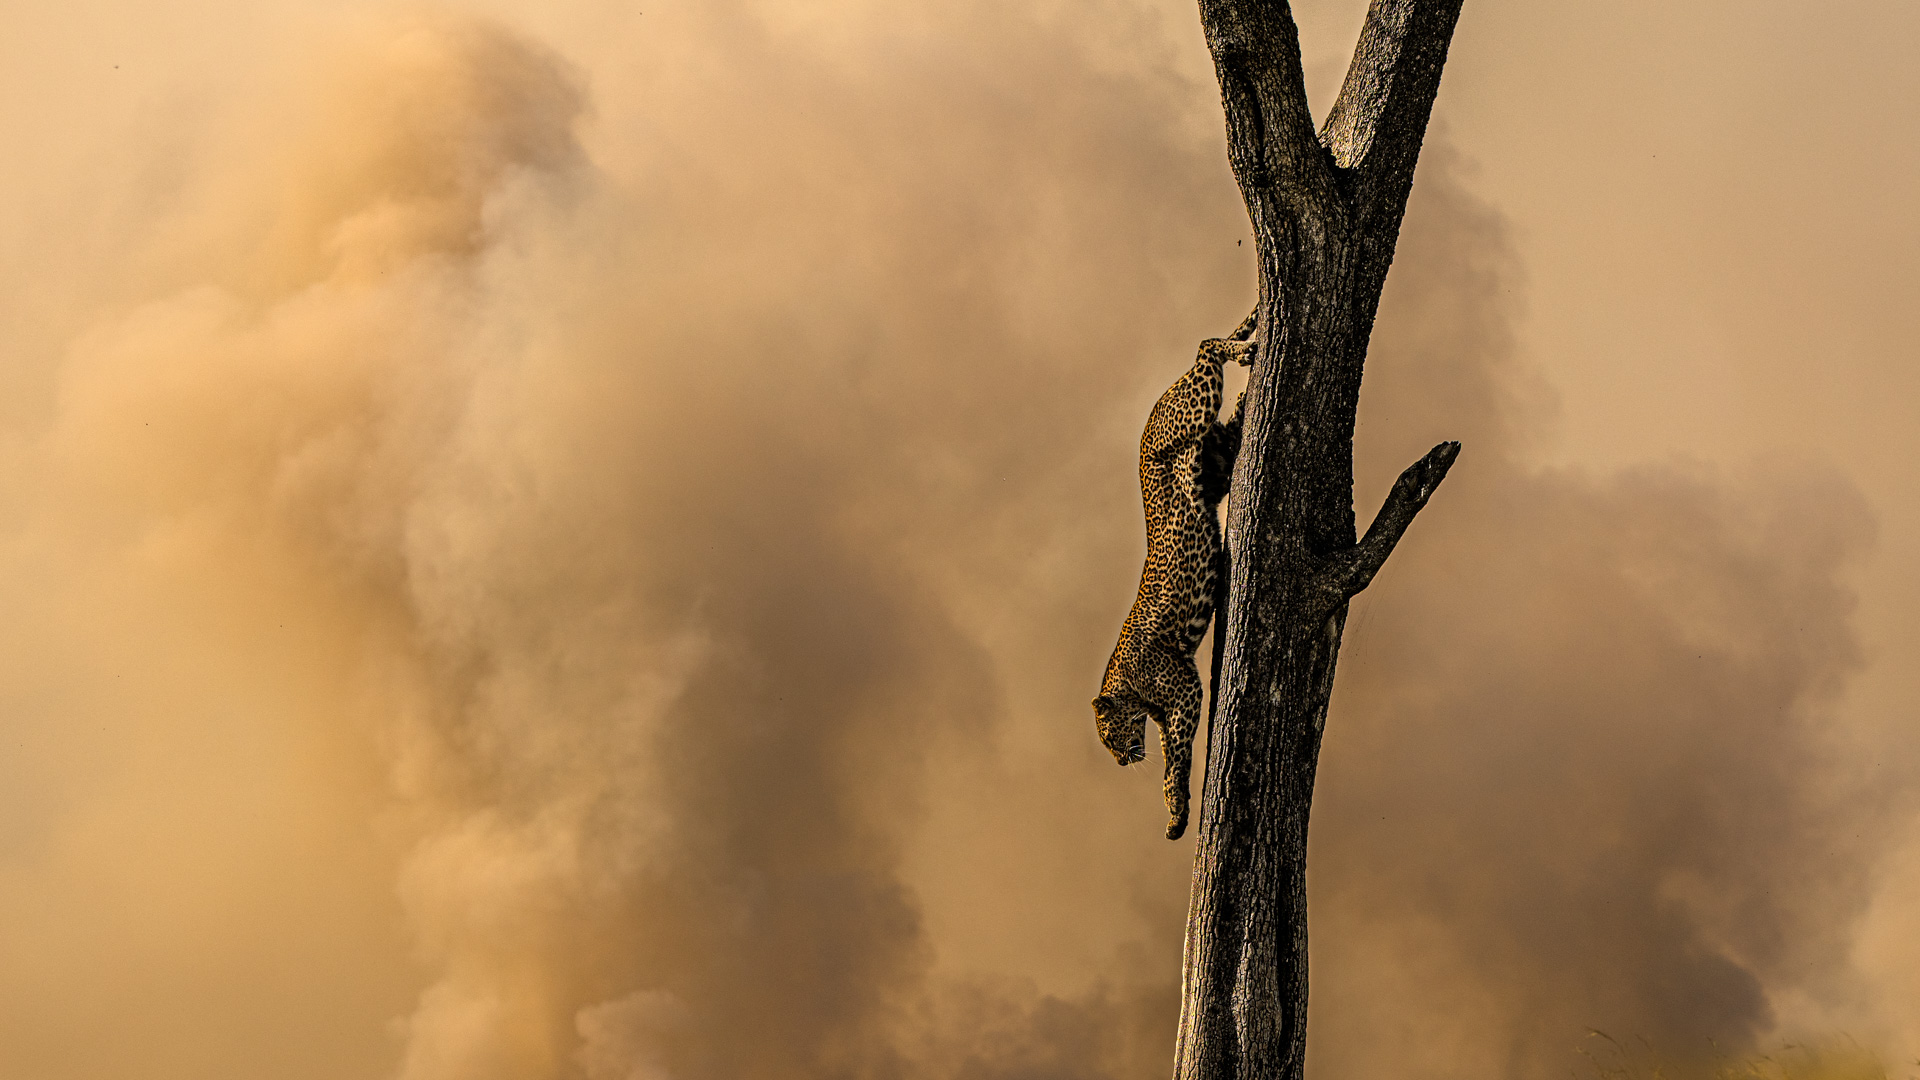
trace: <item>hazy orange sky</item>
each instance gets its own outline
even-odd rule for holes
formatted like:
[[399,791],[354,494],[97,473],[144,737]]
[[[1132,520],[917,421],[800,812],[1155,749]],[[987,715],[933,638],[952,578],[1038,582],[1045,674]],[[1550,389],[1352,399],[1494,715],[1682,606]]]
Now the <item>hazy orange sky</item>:
[[[1142,556],[1134,445],[1152,399],[1252,301],[1252,260],[1196,12],[1186,3],[552,3],[71,2],[0,14],[0,597],[0,1078],[612,1080],[850,1076],[1052,1080],[1153,1075],[1170,1060],[1190,844],[1163,841],[1154,769],[1114,770],[1087,709]],[[1561,1076],[1589,1027],[1647,1038],[1674,1059],[1846,1032],[1898,1069],[1920,1053],[1920,741],[1912,735],[1920,622],[1920,444],[1912,414],[1920,111],[1914,4],[1549,5],[1468,0],[1374,342],[1356,451],[1363,520],[1397,470],[1441,437],[1466,443],[1459,466],[1350,619],[1314,812],[1312,1075]],[[1297,6],[1314,105],[1330,103],[1365,5],[1348,0]]]

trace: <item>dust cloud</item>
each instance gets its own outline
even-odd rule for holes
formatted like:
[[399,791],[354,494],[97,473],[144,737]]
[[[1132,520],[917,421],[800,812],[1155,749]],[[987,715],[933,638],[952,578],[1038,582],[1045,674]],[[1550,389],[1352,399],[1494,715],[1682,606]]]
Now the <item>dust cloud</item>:
[[1413,210],[1375,340],[1359,450],[1360,487],[1382,494],[1395,470],[1448,429],[1482,452],[1353,615],[1321,773],[1313,853],[1321,1064],[1336,1073],[1445,1054],[1432,1074],[1538,1075],[1569,1067],[1568,1050],[1589,1027],[1647,1040],[1675,1060],[1750,1049],[1777,1031],[1845,1024],[1850,926],[1870,897],[1866,872],[1895,825],[1891,782],[1835,728],[1835,695],[1860,662],[1845,575],[1874,534],[1867,507],[1840,475],[1798,462],[1774,461],[1732,478],[1685,462],[1606,474],[1526,468],[1523,453],[1546,393],[1517,366],[1502,320],[1515,275],[1498,218],[1447,177],[1453,163],[1441,146]]
[[[202,123],[117,227],[113,267],[61,281],[68,317],[5,436],[6,659],[9,829],[0,848],[0,1063],[8,1074],[628,1080],[841,1076],[1059,1080],[1152,1075],[1170,1059],[1189,847],[1161,841],[1152,773],[1116,771],[1093,737],[1088,701],[1138,574],[1137,424],[1200,337],[1233,326],[1251,301],[1251,256],[1211,97],[1148,10],[1116,4],[817,17],[733,3],[656,13],[618,71],[478,15],[373,17],[334,32],[257,96]],[[1695,1052],[1855,1016],[1846,950],[1897,805],[1836,731],[1828,706],[1857,661],[1844,575],[1872,521],[1844,479],[1786,461],[1738,479],[1677,465],[1601,475],[1530,467],[1552,397],[1509,340],[1519,273],[1503,228],[1440,140],[1429,150],[1376,337],[1359,445],[1363,515],[1396,471],[1439,437],[1463,439],[1467,455],[1351,619],[1314,831],[1315,1074],[1528,1075],[1564,1068],[1589,1025]]]

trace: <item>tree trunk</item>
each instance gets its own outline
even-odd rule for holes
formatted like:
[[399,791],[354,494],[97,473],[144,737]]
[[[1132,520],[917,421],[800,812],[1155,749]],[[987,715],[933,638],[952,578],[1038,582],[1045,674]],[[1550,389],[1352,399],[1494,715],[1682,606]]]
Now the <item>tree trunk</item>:
[[1212,719],[1186,942],[1175,1080],[1298,1080],[1303,1076],[1307,1006],[1306,844],[1315,771],[1348,601],[1367,585],[1454,461],[1460,444],[1443,442],[1401,475],[1364,538],[1357,542],[1352,501],[1352,439],[1364,356],[1461,0],[1373,0],[1340,96],[1321,133],[1313,130],[1302,78],[1297,30],[1286,0],[1201,0],[1200,9],[1225,104],[1230,160],[1252,220],[1260,270],[1259,351],[1246,398],[1244,435],[1229,500],[1230,599],[1214,630],[1225,635],[1224,666]]

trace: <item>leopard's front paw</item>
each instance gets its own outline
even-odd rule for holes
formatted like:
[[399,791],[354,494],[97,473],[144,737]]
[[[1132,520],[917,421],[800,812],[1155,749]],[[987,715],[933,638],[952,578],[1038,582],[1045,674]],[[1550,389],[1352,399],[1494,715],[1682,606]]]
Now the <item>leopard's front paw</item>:
[[1187,823],[1187,808],[1183,806],[1177,810],[1171,818],[1166,830],[1166,837],[1170,840],[1178,840],[1184,833]]

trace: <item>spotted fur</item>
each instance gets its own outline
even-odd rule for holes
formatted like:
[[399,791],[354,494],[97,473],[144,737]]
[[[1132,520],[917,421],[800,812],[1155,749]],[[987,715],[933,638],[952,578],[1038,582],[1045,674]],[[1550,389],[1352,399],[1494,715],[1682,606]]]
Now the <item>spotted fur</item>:
[[1225,362],[1252,363],[1254,319],[1252,315],[1229,337],[1203,340],[1193,367],[1163,394],[1150,414],[1141,442],[1140,472],[1147,531],[1147,556],[1139,589],[1093,704],[1099,737],[1122,767],[1143,760],[1146,719],[1159,723],[1165,764],[1164,795],[1169,814],[1168,838],[1177,840],[1187,826],[1193,738],[1201,715],[1202,689],[1194,655],[1212,617],[1224,560],[1217,507],[1226,490],[1240,439],[1240,403],[1226,423],[1219,421]]

